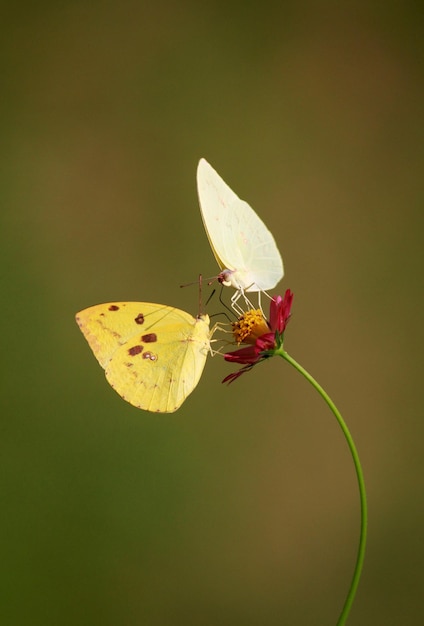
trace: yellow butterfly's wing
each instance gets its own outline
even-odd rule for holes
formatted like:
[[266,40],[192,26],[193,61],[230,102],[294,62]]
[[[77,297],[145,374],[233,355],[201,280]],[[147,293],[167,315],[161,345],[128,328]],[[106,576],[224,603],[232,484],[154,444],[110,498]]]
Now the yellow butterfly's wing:
[[175,412],[197,385],[203,370],[210,345],[209,317],[206,315],[195,318],[183,311],[169,306],[151,303],[125,302],[100,304],[86,309],[76,314],[76,320],[99,363],[105,370],[105,374],[109,383],[122,398],[138,408],[155,412]]

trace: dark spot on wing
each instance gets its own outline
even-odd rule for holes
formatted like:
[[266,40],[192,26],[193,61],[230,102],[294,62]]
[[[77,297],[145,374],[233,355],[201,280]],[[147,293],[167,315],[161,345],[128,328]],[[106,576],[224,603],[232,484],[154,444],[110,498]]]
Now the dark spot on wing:
[[135,323],[141,325],[144,323],[144,317],[143,313],[139,313],[135,319]]
[[146,334],[141,337],[141,341],[142,341],[145,343],[152,343],[157,341],[157,335],[154,333],[148,333],[150,334]]
[[[131,356],[135,356],[139,354],[143,351],[143,346],[141,345],[136,345],[128,349],[128,354]],[[143,356],[144,358],[144,355]]]
[[119,306],[115,305],[110,305],[109,307],[109,311],[117,311],[119,310]]

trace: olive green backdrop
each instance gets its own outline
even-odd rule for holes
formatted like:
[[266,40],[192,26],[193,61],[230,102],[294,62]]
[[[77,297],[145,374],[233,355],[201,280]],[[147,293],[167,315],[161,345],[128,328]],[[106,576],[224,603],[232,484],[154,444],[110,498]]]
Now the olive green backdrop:
[[[359,502],[352,461],[336,421],[309,385],[282,360],[271,360],[226,388],[220,381],[234,369],[219,357],[209,358],[200,384],[176,415],[145,414],[125,403],[110,388],[75,323],[75,312],[92,304],[121,299],[160,302],[198,313],[197,286],[181,290],[179,284],[218,272],[201,223],[195,184],[197,159],[206,157],[241,197],[247,199],[272,230],[283,256],[286,274],[275,294],[291,288],[296,295],[285,347],[325,386],[340,408],[358,445],[366,477],[370,509],[369,542],[363,578],[348,624],[396,626],[422,623],[423,537],[422,303],[423,151],[422,35],[419,3],[221,2],[51,2],[11,4],[1,10],[1,208],[1,487],[0,622],[8,626],[100,625],[105,626],[308,626],[336,624],[353,571],[359,533]],[[222,310],[216,295],[208,305],[210,315]]]

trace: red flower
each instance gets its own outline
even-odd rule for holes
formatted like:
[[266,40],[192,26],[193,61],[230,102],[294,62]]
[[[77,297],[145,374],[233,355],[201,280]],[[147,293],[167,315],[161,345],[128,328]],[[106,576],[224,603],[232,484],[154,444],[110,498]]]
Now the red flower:
[[293,293],[288,289],[283,297],[277,296],[271,300],[270,307],[269,320],[266,320],[260,310],[250,310],[243,314],[233,325],[233,333],[237,343],[247,343],[251,345],[223,355],[226,361],[238,363],[245,365],[242,369],[227,376],[222,382],[232,382],[242,374],[249,370],[257,363],[273,355],[276,349],[280,348],[283,342],[283,337],[290,315],[293,298]]

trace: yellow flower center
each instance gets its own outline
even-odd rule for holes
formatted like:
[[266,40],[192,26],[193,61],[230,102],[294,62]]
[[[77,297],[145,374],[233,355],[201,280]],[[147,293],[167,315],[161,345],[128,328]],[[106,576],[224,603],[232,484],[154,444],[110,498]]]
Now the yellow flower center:
[[245,343],[250,344],[255,344],[256,339],[263,334],[270,332],[269,326],[260,309],[255,310],[250,310],[240,316],[237,321],[232,324],[234,338],[237,344]]

